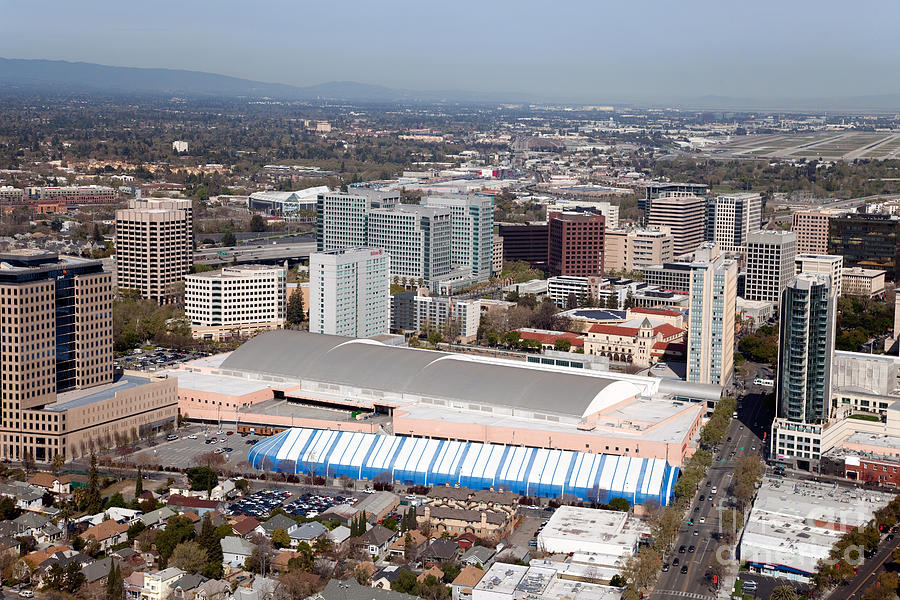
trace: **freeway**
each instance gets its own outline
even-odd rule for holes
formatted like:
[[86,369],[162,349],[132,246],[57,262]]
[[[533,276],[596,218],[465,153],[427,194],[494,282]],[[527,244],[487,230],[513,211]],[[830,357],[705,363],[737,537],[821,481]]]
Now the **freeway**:
[[[316,251],[316,241],[308,242],[246,246],[200,250],[194,253],[194,264],[217,265],[230,264],[235,261],[239,264],[260,263],[279,263],[287,260],[293,264],[303,259],[307,259],[311,253]],[[219,252],[227,253],[224,257]]]

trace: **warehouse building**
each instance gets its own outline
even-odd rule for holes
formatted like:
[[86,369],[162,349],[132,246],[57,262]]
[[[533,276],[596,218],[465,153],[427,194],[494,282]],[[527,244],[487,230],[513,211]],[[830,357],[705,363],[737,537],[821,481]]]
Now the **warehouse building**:
[[563,505],[556,510],[538,535],[537,544],[539,549],[548,554],[558,554],[581,553],[595,555],[595,564],[607,567],[616,567],[635,554],[640,540],[649,538],[650,530],[644,523],[627,512],[576,507]]

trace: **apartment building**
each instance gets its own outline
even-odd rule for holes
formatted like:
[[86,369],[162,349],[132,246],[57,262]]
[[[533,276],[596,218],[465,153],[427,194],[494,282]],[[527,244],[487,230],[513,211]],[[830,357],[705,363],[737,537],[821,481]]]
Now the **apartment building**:
[[784,290],[781,307],[776,387],[776,418],[772,426],[772,454],[783,460],[801,460],[808,465],[810,460],[817,460],[821,451],[821,441],[817,435],[804,436],[800,433],[816,433],[803,428],[808,425],[822,426],[829,418],[832,399],[832,365],[835,329],[835,297],[830,288],[830,279],[828,275],[803,273],[795,277]]
[[866,269],[877,269],[887,271],[887,279],[900,282],[900,217],[882,214],[846,213],[829,219],[828,254],[844,256],[844,267],[860,267]]
[[528,262],[532,267],[546,271],[548,254],[548,240],[549,236],[547,223],[501,223],[498,227],[498,233],[503,239],[504,262],[512,262],[521,261]]
[[797,254],[812,254],[823,255],[828,252],[829,226],[829,220],[846,212],[839,210],[817,209],[795,211],[792,215],[791,231],[796,234]]
[[687,381],[698,383],[726,386],[731,380],[733,373],[735,320],[737,295],[737,263],[723,255],[715,256],[715,246],[710,246],[708,252],[698,252],[697,260],[690,264],[690,319],[687,344]]
[[0,254],[0,322],[3,332],[3,344],[0,348],[0,379],[2,383],[2,414],[0,418],[0,456],[12,460],[30,457],[38,461],[49,461],[58,454],[70,457],[81,456],[89,448],[111,447],[120,436],[137,437],[137,431],[163,427],[177,416],[177,388],[173,380],[169,386],[149,386],[150,379],[114,380],[112,365],[112,278],[99,261],[68,257],[40,251],[19,251]]
[[504,257],[504,242],[503,237],[495,233],[492,237],[492,275],[498,275],[502,272]]
[[185,313],[191,322],[192,335],[196,338],[216,340],[235,335],[242,336],[265,330],[283,327],[285,322],[286,292],[286,271],[284,267],[261,265],[230,266],[217,271],[185,275]]
[[647,223],[650,227],[663,228],[668,228],[673,237],[673,253],[678,256],[692,252],[704,242],[705,232],[706,206],[706,198],[697,196],[669,194],[652,199],[649,209]]
[[391,208],[369,210],[368,216],[368,247],[384,249],[390,256],[391,275],[395,277],[417,280],[427,283],[447,275],[451,269],[451,245],[452,233],[451,214],[449,209],[415,205],[399,205]]
[[807,273],[814,274],[822,274],[830,276],[831,280],[831,291],[838,298],[842,293],[843,256],[839,256],[808,254],[797,254],[795,261],[795,274]]
[[193,224],[192,205],[190,200],[160,200],[152,199],[131,201],[127,209],[116,211],[116,232],[115,236],[117,284],[119,288],[136,290],[143,297],[162,303],[171,302],[180,294],[184,276],[189,272],[193,263]]
[[446,340],[459,340],[464,343],[468,343],[476,339],[481,315],[481,304],[479,300],[456,300],[452,297],[444,296],[421,296],[411,291],[391,295],[391,330],[396,331],[410,331],[425,332],[433,329],[440,331]]
[[747,243],[749,234],[760,230],[762,213],[762,196],[758,193],[738,193],[718,196],[710,201],[707,208],[707,219],[712,218],[713,240],[724,252],[743,252]]
[[603,267],[605,219],[602,215],[561,212],[550,212],[548,216],[548,265],[550,274],[557,276],[576,276],[585,277],[602,275]]
[[0,203],[6,204],[10,203],[15,204],[20,204],[24,203],[24,189],[7,186],[0,186]]
[[446,196],[428,196],[422,203],[426,206],[450,210],[451,219],[451,239],[450,262],[451,268],[467,270],[475,281],[485,281],[491,276],[494,250],[493,243],[494,207],[493,196],[457,195]]
[[366,248],[362,247],[313,253],[310,257],[310,332],[365,338],[390,332],[390,256],[382,248]]
[[671,261],[673,257],[673,246],[674,238],[669,230],[626,228],[607,229],[605,232],[603,261],[605,270],[628,271],[637,270]]
[[321,252],[351,247],[362,247],[367,245],[367,226],[369,210],[389,208],[400,204],[399,194],[392,192],[383,192],[365,189],[355,189],[351,192],[331,192],[318,194],[316,202],[317,234],[317,251]]
[[67,205],[90,204],[110,204],[118,202],[118,191],[110,187],[94,185],[86,186],[55,186],[33,187],[26,188],[28,197],[30,202],[62,202]]
[[777,231],[761,231],[749,234],[746,255],[745,299],[778,303],[781,299],[781,293],[795,274],[796,236],[793,232]]

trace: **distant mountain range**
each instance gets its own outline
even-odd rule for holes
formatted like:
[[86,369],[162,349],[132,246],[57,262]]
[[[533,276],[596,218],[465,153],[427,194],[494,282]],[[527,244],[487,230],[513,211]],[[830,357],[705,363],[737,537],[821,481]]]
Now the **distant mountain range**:
[[[541,98],[537,95],[484,93],[461,91],[419,91],[394,89],[383,86],[346,81],[338,81],[303,87],[277,83],[269,83],[204,72],[171,69],[106,66],[92,63],[29,59],[0,59],[0,87],[60,91],[152,94],[161,95],[247,97],[292,100],[328,100],[367,103],[421,102],[476,103],[560,103],[559,98]],[[740,98],[710,95],[691,98],[632,98],[611,91],[608,98],[575,99],[568,103],[629,105],[724,111],[778,111],[819,112],[823,111],[900,112],[900,93],[836,98],[776,98],[754,97]]]

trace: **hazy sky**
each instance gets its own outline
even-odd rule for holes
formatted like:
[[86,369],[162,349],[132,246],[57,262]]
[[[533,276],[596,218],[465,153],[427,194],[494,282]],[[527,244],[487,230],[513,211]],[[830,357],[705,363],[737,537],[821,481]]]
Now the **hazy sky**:
[[565,1],[418,0],[414,1],[192,0],[130,0],[49,2],[40,0],[0,0],[0,57],[60,59],[124,66],[182,68],[299,85],[348,80],[414,90],[459,90],[599,102],[621,100],[694,98],[705,95],[772,97],[837,97],[900,92],[900,3],[893,0],[851,2],[827,0]]

